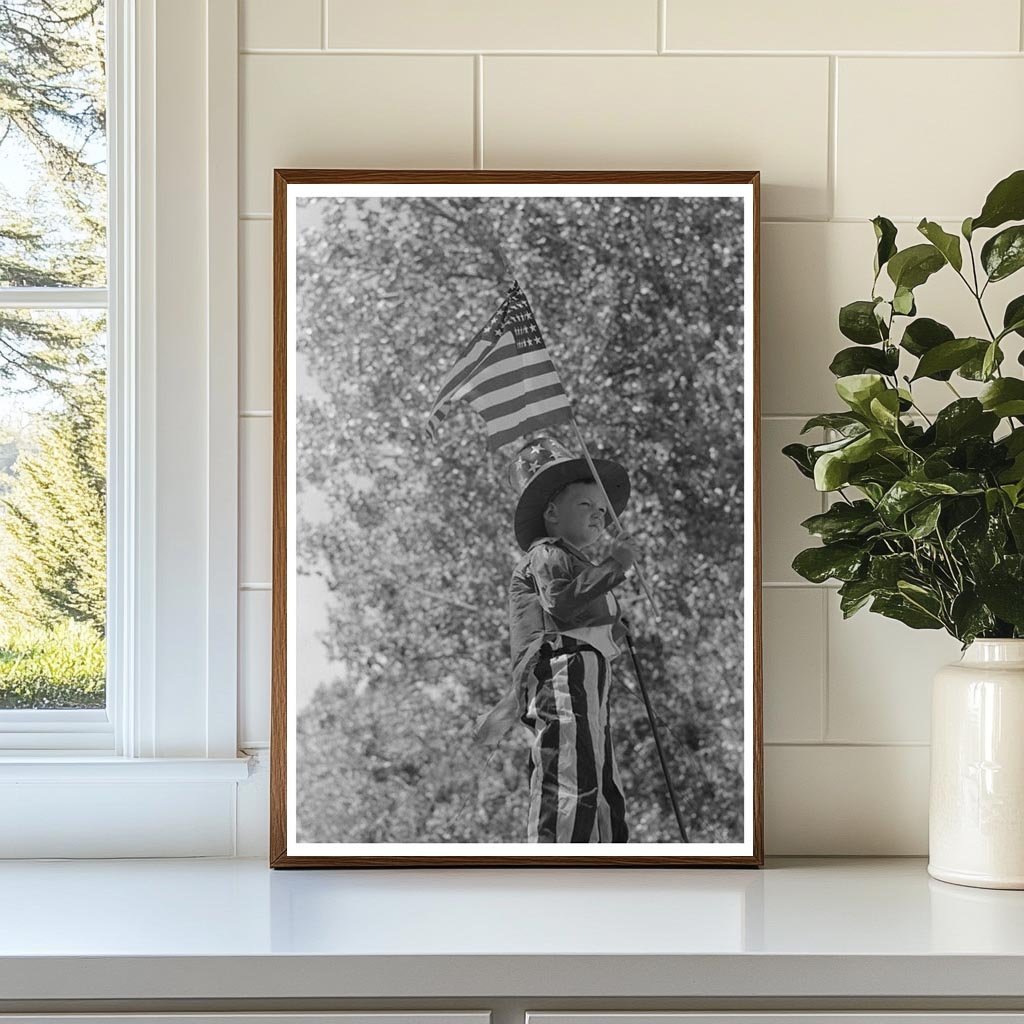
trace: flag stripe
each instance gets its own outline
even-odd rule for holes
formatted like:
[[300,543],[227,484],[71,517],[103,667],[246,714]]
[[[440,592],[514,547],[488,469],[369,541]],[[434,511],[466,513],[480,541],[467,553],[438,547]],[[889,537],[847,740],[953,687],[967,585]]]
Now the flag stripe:
[[434,404],[435,409],[447,399],[477,368],[478,364],[495,345],[497,340],[485,331],[481,331],[471,343],[466,352],[456,363],[443,383]]
[[[509,362],[518,358],[524,359],[534,356],[534,353],[518,353],[511,335],[503,336],[488,355],[479,362],[472,375],[450,394],[449,401],[463,400],[471,389],[479,383],[501,373],[508,366]],[[546,350],[537,350],[542,360],[547,360]]]
[[529,407],[546,400],[558,397],[566,398],[560,382],[556,380],[543,387],[533,388],[527,393],[520,390],[503,401],[483,407],[479,401],[470,401],[471,406],[485,418],[489,431],[492,423],[499,422],[514,414],[521,414]]
[[560,380],[550,360],[545,359],[541,361],[521,362],[516,361],[518,365],[506,366],[506,371],[476,385],[460,397],[475,404],[480,400],[484,400],[481,404],[503,401],[508,388],[515,386],[521,388],[528,385],[542,386],[549,382],[546,378]]
[[[562,407],[569,407],[568,400],[564,394],[551,397],[532,405],[524,411],[530,416],[543,414]],[[487,431],[494,433],[504,431],[514,426],[515,422],[524,418],[521,411],[499,417],[487,419]]]
[[493,432],[489,432],[487,442],[489,450],[495,451],[504,445],[520,437],[547,426],[571,422],[573,417],[571,408],[567,403],[563,406],[516,422],[506,429]]

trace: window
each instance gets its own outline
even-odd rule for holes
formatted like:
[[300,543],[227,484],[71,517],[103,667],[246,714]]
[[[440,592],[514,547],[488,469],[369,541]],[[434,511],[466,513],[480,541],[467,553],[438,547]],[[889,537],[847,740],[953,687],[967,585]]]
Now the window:
[[49,745],[112,749],[112,732],[107,705],[107,303],[107,211],[108,207],[106,6],[104,0],[0,0],[0,246],[0,728],[14,746]]
[[[0,314],[36,321],[41,336],[60,320],[60,330],[87,336],[90,359],[106,352],[106,706],[67,708],[7,708],[0,715],[0,857],[61,857],[229,855],[234,851],[237,789],[248,773],[247,761],[237,757],[237,131],[237,3],[233,0],[102,0],[19,0],[0,0],[0,34],[11,30],[13,13],[41,12],[47,23],[89,10],[105,24],[106,271],[86,278],[36,281],[0,276]],[[60,259],[81,256],[78,269],[87,266],[71,218],[50,209]],[[99,135],[78,139],[74,154],[102,168]],[[0,51],[0,117],[11,108],[5,36]],[[0,222],[25,210],[0,196]],[[13,171],[0,164],[0,185],[9,190]],[[80,536],[75,555],[99,549]],[[0,269],[15,250],[0,244]],[[75,201],[77,187],[66,186],[61,200]],[[53,85],[39,78],[38,90],[56,96]]]

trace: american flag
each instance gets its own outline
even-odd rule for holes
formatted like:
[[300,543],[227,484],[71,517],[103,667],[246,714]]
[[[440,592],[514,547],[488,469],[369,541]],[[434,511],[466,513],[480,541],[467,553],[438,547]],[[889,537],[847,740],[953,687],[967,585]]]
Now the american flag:
[[488,447],[493,451],[515,439],[547,426],[571,421],[573,410],[548,353],[528,302],[518,283],[514,282],[505,300],[467,347],[446,377],[429,415],[426,430],[435,441],[438,427],[455,402],[465,401],[484,418],[488,436]]

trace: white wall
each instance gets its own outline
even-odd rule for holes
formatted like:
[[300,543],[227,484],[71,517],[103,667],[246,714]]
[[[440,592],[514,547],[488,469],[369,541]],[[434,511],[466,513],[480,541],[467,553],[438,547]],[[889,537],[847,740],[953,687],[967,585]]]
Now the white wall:
[[[847,7],[804,0],[759,4],[746,0],[522,0],[515,4],[466,0],[241,0],[240,52],[241,444],[240,734],[243,748],[266,747],[269,721],[271,401],[271,179],[274,166],[761,169],[763,182],[762,273],[766,806],[768,853],[925,853],[927,848],[928,696],[932,672],[959,653],[956,641],[864,614],[843,623],[833,591],[804,584],[788,566],[795,552],[809,543],[797,523],[822,507],[820,498],[778,453],[808,414],[838,407],[826,365],[842,343],[834,324],[840,304],[869,295],[873,238],[868,219],[880,212],[897,221],[905,240],[922,215],[952,223],[977,212],[989,186],[1024,163],[1024,73],[1020,0],[981,0],[972,4],[871,0]],[[976,316],[947,273],[918,290],[920,312],[976,333]],[[254,784],[242,787],[240,852],[264,853],[265,807]],[[931,408],[944,402],[942,390],[931,392]]]

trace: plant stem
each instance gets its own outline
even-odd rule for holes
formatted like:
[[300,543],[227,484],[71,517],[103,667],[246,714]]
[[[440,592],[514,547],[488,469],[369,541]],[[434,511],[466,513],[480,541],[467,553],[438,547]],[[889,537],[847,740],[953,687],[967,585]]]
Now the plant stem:
[[958,578],[960,591],[964,591],[964,581],[958,565],[952,559],[946,547],[940,531],[936,525],[935,533],[947,564],[950,568],[951,573],[955,573],[954,582]]

